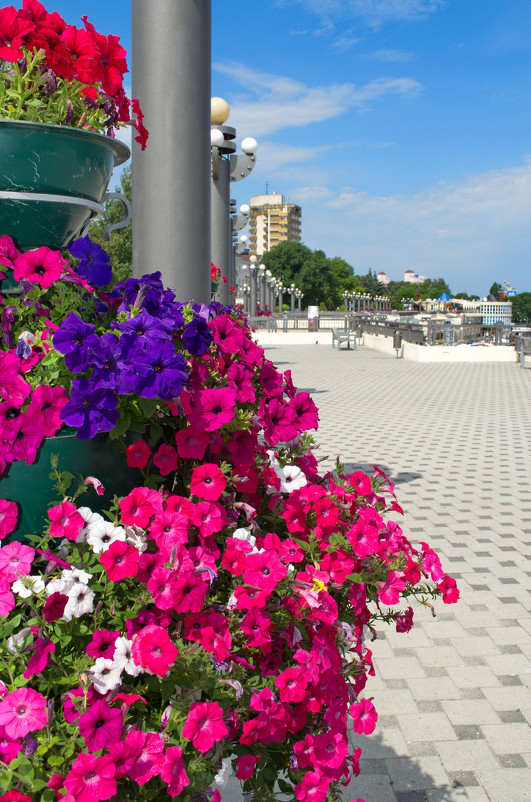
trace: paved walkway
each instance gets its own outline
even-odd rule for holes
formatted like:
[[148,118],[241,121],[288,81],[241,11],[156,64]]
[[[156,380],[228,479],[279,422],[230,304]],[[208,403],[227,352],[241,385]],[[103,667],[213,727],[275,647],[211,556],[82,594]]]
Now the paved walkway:
[[281,370],[291,369],[296,386],[311,392],[320,409],[319,455],[331,455],[323,467],[331,467],[337,453],[350,469],[368,469],[372,463],[381,466],[397,484],[397,495],[405,511],[404,531],[413,542],[426,540],[440,553],[445,569],[457,579],[462,595],[458,605],[436,604],[437,617],[416,605],[416,626],[408,635],[383,630],[373,644],[377,676],[370,679],[367,689],[380,713],[379,726],[371,737],[352,736],[364,752],[361,775],[345,794],[345,800],[359,797],[376,802],[531,802],[531,578],[531,370],[503,364],[467,365],[425,365],[396,359],[367,349],[339,352],[326,345],[281,345],[266,348],[267,355]]

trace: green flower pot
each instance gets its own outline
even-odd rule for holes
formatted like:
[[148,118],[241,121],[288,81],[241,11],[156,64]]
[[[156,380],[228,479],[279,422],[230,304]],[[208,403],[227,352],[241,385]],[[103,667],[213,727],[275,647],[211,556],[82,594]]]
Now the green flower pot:
[[28,534],[40,534],[48,522],[47,509],[61,501],[53,487],[53,480],[49,478],[52,454],[59,454],[59,471],[69,471],[75,475],[72,486],[73,491],[77,488],[76,478],[93,476],[100,480],[105,488],[105,493],[99,496],[91,485],[77,502],[81,506],[87,506],[97,513],[109,509],[115,495],[124,496],[136,486],[144,485],[141,471],[127,467],[125,454],[119,452],[105,434],[100,434],[89,440],[76,439],[73,428],[61,429],[54,437],[45,438],[33,465],[18,461],[10,464],[0,479],[0,498],[17,502],[19,509],[18,528],[7,539],[23,541]]
[[44,245],[56,249],[68,246],[93,216],[97,214],[111,179],[113,167],[123,163],[130,157],[130,150],[126,145],[105,135],[71,127],[0,119],[0,235],[9,234],[20,249],[26,250]]

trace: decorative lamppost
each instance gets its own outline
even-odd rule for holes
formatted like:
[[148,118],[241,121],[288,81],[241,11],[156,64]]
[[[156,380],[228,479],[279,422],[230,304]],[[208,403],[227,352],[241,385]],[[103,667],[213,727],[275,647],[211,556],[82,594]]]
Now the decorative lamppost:
[[298,303],[298,312],[301,313],[301,303],[303,295],[302,291],[298,290],[297,289],[296,295]]
[[281,281],[278,285],[278,313],[282,315],[283,307],[283,294],[284,288],[282,283]]
[[270,270],[266,270],[266,305],[270,312],[273,310],[273,288],[275,281]]
[[157,269],[161,271],[164,284],[173,288],[179,300],[210,303],[210,197],[209,130],[211,83],[211,0],[158,0],[154,2],[132,0],[132,75],[133,97],[141,97],[150,146],[141,154],[139,143],[133,142],[134,181],[133,196],[133,275],[142,276],[156,257]]
[[296,288],[294,283],[292,283],[289,289],[290,295],[290,311],[293,312],[295,311],[294,306],[295,308],[295,296]]
[[255,317],[257,313],[257,272],[258,268],[256,263],[258,258],[254,255],[251,255],[249,268],[250,274],[250,279],[249,314],[251,317]]
[[242,288],[242,292],[244,297],[244,313],[249,316],[249,300],[250,288],[248,284],[244,284]]
[[232,236],[230,216],[230,182],[240,180],[248,175],[255,166],[256,141],[251,138],[243,139],[242,144],[243,154],[235,154],[236,129],[225,124],[229,116],[230,110],[226,100],[216,97],[211,99],[211,150],[212,172],[211,203],[211,261],[220,269],[222,278],[227,280],[219,283],[215,299],[223,304],[230,304],[230,292],[232,257]]
[[344,312],[347,313],[348,309],[348,304],[350,297],[350,293],[346,290],[345,290],[342,295],[344,302]]

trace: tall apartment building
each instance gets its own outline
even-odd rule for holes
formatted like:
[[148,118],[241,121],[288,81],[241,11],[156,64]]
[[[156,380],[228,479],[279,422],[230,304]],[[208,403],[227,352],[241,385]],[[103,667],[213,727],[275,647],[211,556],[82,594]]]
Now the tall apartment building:
[[287,202],[283,195],[274,193],[251,197],[250,202],[249,229],[249,248],[252,253],[263,255],[281,242],[288,241],[301,242],[301,207]]

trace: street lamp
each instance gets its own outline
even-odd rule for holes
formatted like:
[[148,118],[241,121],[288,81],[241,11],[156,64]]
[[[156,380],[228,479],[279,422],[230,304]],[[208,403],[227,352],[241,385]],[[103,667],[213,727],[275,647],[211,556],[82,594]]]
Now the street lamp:
[[291,300],[290,301],[291,312],[295,311],[294,306],[295,308],[295,296],[296,288],[294,283],[292,283],[289,290],[290,292],[290,296]]
[[298,303],[298,312],[301,313],[301,302],[303,295],[302,291],[301,290],[297,290],[296,295]]
[[281,314],[283,310],[283,295],[284,287],[282,283],[283,282],[280,282],[277,287],[278,291],[278,313]]
[[251,255],[249,268],[250,272],[250,291],[249,314],[251,317],[255,317],[257,313],[257,272],[258,268],[257,263],[257,255]]
[[230,182],[240,180],[248,175],[255,166],[256,141],[250,138],[244,139],[242,143],[243,154],[236,154],[236,128],[225,125],[230,113],[229,105],[224,99],[216,97],[211,99],[211,156],[212,172],[211,201],[211,261],[220,269],[222,280],[218,286],[216,300],[223,304],[230,304],[230,284],[234,282],[233,269],[232,233],[243,227],[247,221],[238,219],[235,227],[230,214]]

